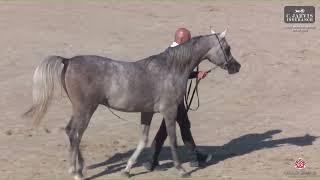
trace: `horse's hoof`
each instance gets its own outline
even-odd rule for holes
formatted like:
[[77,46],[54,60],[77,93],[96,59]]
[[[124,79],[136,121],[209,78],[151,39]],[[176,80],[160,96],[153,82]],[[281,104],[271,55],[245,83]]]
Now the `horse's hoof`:
[[74,178],[74,180],[84,180],[83,177],[84,176],[79,175],[75,175]]
[[131,177],[130,173],[126,171],[122,171],[121,173],[121,177],[122,176],[126,178],[130,178]]

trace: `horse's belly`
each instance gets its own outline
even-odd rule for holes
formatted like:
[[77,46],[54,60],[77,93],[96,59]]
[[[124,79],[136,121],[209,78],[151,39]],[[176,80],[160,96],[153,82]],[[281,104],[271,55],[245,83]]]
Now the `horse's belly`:
[[145,97],[132,97],[124,96],[120,96],[116,98],[115,97],[109,98],[107,101],[107,106],[120,111],[129,112],[152,112],[156,111],[155,105],[156,105],[155,101],[151,98]]
[[158,94],[154,87],[154,82],[149,81],[145,79],[134,78],[133,75],[131,81],[129,77],[123,78],[110,78],[108,82],[105,83],[109,85],[106,89],[105,98],[106,96],[108,106],[115,109],[122,111],[129,112],[154,112],[158,97],[159,97],[159,92]]

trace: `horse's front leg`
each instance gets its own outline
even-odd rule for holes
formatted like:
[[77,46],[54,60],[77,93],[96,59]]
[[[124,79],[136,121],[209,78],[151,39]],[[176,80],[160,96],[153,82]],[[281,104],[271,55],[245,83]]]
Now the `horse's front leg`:
[[177,112],[177,108],[171,108],[173,109],[169,109],[162,113],[165,119],[166,127],[169,138],[171,151],[175,167],[178,171],[180,176],[183,177],[188,177],[189,175],[184,169],[182,166],[177,153],[177,147],[176,128],[176,124]]
[[153,113],[141,113],[141,130],[140,139],[137,147],[135,151],[128,161],[125,170],[121,174],[127,177],[130,177],[130,170],[134,164],[141,153],[143,149],[144,149],[148,142],[148,137],[150,125],[153,115]]

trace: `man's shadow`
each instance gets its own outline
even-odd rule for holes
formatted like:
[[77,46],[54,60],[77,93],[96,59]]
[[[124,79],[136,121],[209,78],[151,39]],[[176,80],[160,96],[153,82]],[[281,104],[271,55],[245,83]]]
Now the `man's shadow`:
[[[270,130],[263,133],[247,134],[234,139],[225,144],[221,146],[197,146],[198,149],[211,153],[213,155],[213,159],[206,167],[219,163],[221,161],[237,156],[245,155],[258,150],[270,148],[274,148],[285,145],[307,146],[312,144],[318,137],[307,134],[305,136],[285,138],[272,140],[272,135],[278,134],[282,132],[281,130]],[[106,169],[99,173],[86,179],[89,180],[108,174],[112,173],[117,172],[125,168],[126,162],[133,153],[135,149],[133,149],[123,153],[116,153],[115,155],[104,161],[96,164],[91,165],[86,169],[93,169],[104,166],[107,166]],[[159,157],[159,161],[167,160],[171,160],[171,152],[169,147],[164,147]],[[180,156],[182,162],[188,162],[188,155],[187,150],[183,146],[178,148],[178,152]],[[135,165],[135,167],[140,166],[148,159],[149,149],[146,149],[140,156],[138,161]],[[160,164],[159,169],[164,170],[173,167],[172,161],[169,163]],[[197,168],[188,173],[190,174],[202,168]],[[148,173],[146,171],[138,174]]]

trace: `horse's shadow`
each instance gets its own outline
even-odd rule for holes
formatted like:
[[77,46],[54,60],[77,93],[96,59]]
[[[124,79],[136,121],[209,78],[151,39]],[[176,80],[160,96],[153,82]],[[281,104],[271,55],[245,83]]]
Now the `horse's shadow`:
[[[305,136],[285,138],[272,140],[272,136],[282,132],[281,130],[270,130],[263,133],[247,134],[234,139],[227,143],[221,146],[198,146],[199,149],[213,154],[214,160],[209,163],[207,167],[218,163],[226,159],[251,153],[251,152],[267,148],[275,148],[284,145],[290,145],[303,146],[312,145],[313,143],[318,137],[307,134]],[[89,180],[108,174],[112,173],[117,172],[125,168],[126,162],[133,152],[135,150],[133,149],[123,153],[117,153],[105,161],[95,164],[91,165],[86,169],[93,169],[104,166],[107,166],[105,170],[86,179]],[[161,161],[166,160],[171,160],[171,155],[169,147],[164,147],[161,152],[159,160]],[[146,161],[148,157],[149,149],[146,149],[141,155],[135,167],[140,166]],[[178,148],[180,156],[182,162],[187,162],[188,160],[187,151],[183,146]],[[173,163],[171,162],[169,163],[164,163],[160,165],[159,169],[164,170],[173,167]],[[202,168],[196,168],[190,172],[190,174],[200,169]],[[138,174],[148,173],[146,171]]]

